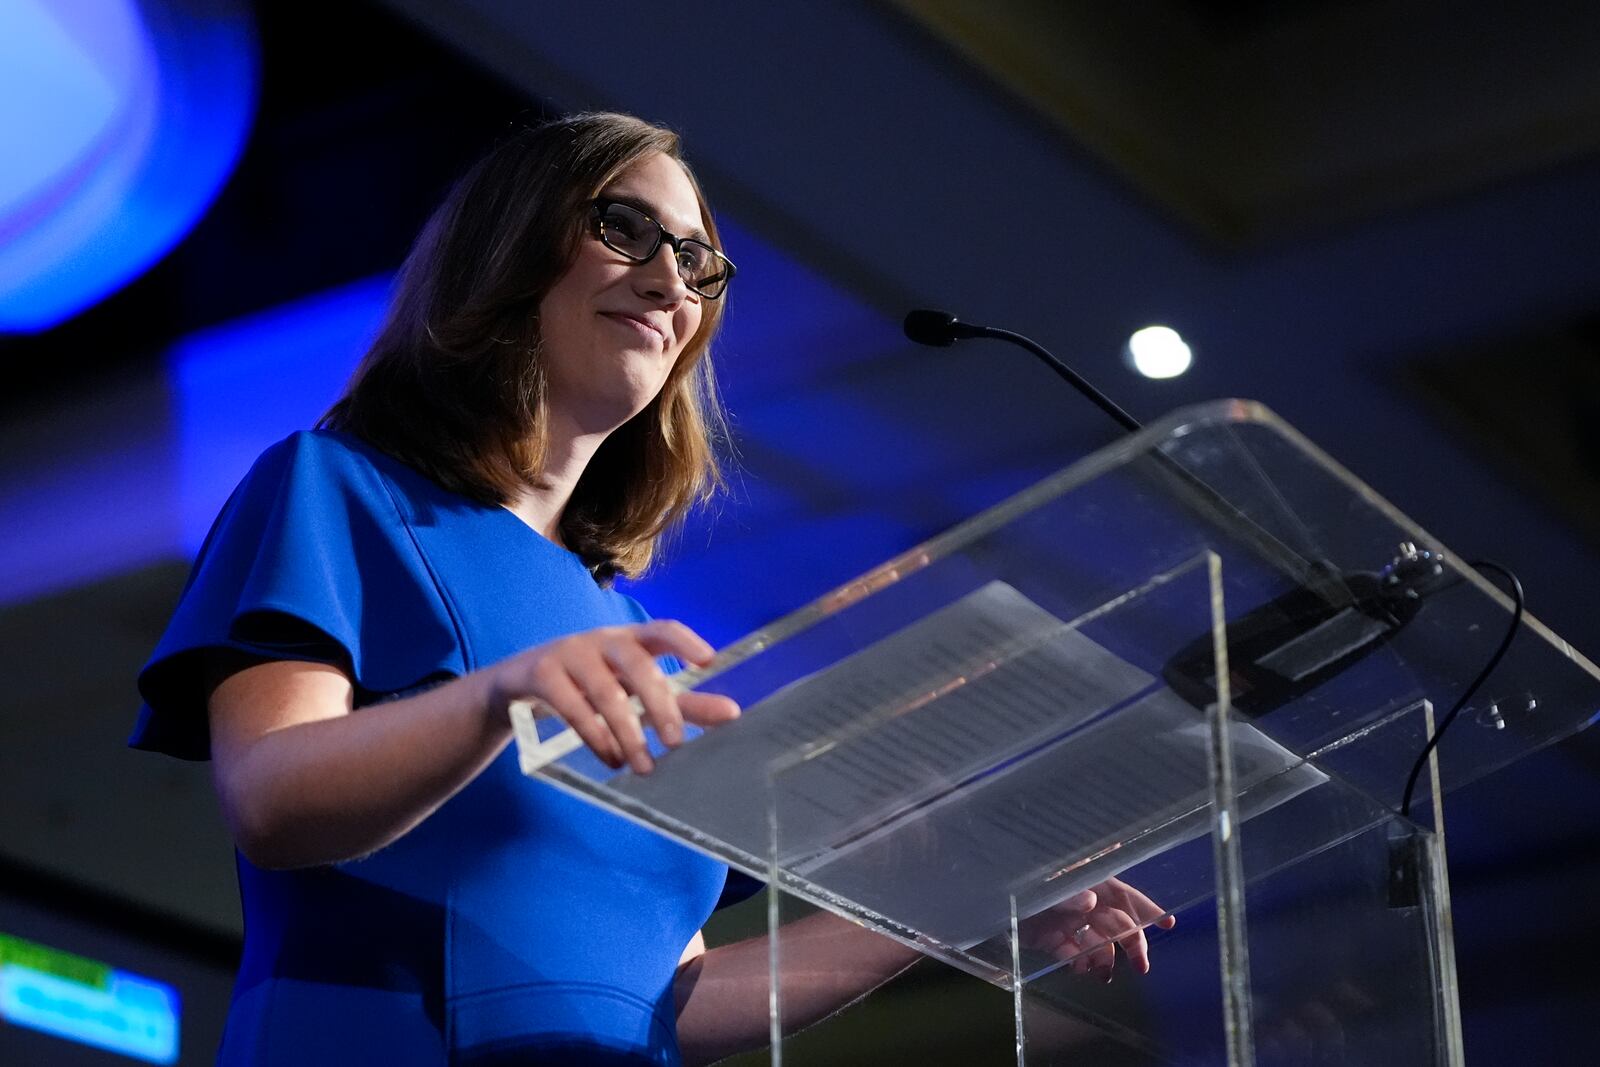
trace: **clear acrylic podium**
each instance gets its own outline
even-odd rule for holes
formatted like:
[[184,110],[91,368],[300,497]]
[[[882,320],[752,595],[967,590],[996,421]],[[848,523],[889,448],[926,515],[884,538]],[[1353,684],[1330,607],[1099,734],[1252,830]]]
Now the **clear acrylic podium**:
[[[526,705],[513,710],[524,770],[723,860],[768,884],[773,1062],[806,1062],[784,1036],[797,1022],[795,983],[816,977],[815,941],[798,951],[797,931],[844,930],[825,966],[848,972],[868,930],[1010,993],[1013,1025],[983,1062],[1031,1064],[1457,1064],[1461,1062],[1441,795],[1584,727],[1600,708],[1600,671],[1527,614],[1507,655],[1444,737],[1420,778],[1408,818],[1399,812],[1406,781],[1435,724],[1487,662],[1512,620],[1510,599],[1260,405],[1227,400],[1180,411],[1074,465],[724,649],[709,667],[678,676],[685,686],[729,694],[745,716],[666,755],[648,777],[608,770]],[[1104,917],[1082,911],[1087,888],[1109,901],[1130,885],[1177,922],[1147,925],[1152,970],[1139,975],[1120,950],[1107,985]]]

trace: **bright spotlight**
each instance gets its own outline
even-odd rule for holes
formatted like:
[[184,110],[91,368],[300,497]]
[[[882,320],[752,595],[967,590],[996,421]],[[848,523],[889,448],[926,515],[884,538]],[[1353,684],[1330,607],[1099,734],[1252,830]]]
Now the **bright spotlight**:
[[1167,379],[1183,374],[1192,364],[1192,352],[1178,332],[1168,327],[1158,325],[1143,328],[1133,333],[1127,342],[1127,353],[1135,369],[1143,376],[1154,379]]

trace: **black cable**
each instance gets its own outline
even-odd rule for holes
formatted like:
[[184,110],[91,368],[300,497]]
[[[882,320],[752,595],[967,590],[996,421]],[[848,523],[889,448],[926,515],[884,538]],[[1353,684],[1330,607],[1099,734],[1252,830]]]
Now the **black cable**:
[[1510,625],[1498,648],[1478,675],[1436,727],[1410,773],[1403,796],[1400,815],[1409,817],[1415,787],[1431,753],[1435,750],[1444,732],[1503,658],[1520,626],[1524,609],[1524,595],[1520,580],[1508,569],[1490,560],[1471,561],[1469,565],[1477,569],[1494,571],[1510,582],[1514,604],[1514,611]]

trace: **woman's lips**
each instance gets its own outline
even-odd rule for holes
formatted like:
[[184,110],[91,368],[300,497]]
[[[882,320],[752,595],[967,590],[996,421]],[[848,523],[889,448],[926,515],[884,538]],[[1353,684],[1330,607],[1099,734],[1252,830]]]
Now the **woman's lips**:
[[601,312],[602,316],[612,320],[631,330],[657,347],[664,348],[666,344],[666,339],[663,333],[643,319],[625,313]]

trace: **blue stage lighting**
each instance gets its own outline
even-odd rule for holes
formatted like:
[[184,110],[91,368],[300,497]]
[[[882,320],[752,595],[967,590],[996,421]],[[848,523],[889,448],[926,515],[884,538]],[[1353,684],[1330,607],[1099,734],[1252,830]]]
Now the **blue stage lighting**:
[[94,4],[63,4],[34,0],[11,0],[0,6],[0,199],[0,332],[36,332],[48,329],[102,299],[145,271],[188,232],[213,200],[239,157],[253,110],[257,79],[254,37],[243,0],[191,0],[185,3],[103,0]]

